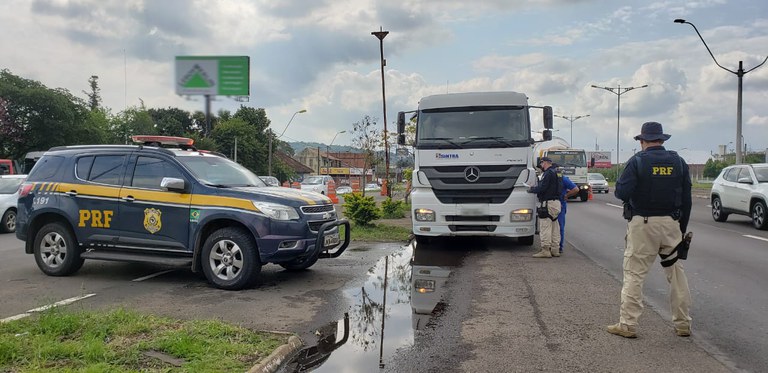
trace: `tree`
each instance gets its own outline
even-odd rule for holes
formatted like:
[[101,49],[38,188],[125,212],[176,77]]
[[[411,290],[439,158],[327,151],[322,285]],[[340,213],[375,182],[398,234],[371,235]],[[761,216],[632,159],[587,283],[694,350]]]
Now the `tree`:
[[[368,169],[371,168],[380,161],[376,154],[376,150],[382,145],[382,137],[379,131],[378,132],[376,121],[366,114],[362,119],[362,120],[353,124],[353,128],[351,133],[352,139],[352,144],[362,150],[364,154],[364,163],[362,173],[364,179]],[[363,195],[365,195],[365,189],[363,186]]]
[[113,118],[110,122],[110,127],[111,137],[110,142],[120,144],[132,144],[131,136],[138,135],[156,135],[157,133],[152,118],[146,109],[142,106],[136,107],[130,107]]
[[90,91],[82,91],[87,97],[88,106],[92,112],[93,111],[99,108],[101,104],[102,100],[100,96],[100,89],[98,85],[98,75],[92,75],[88,81],[90,87]]
[[193,132],[194,132],[192,115],[187,111],[177,108],[168,107],[164,109],[149,109],[148,113],[151,117],[159,134],[169,136],[184,136]]
[[234,159],[235,149],[235,141],[237,141],[237,161],[245,167],[258,174],[264,174],[266,170],[267,149],[259,143],[256,134],[254,127],[250,125],[240,118],[234,118],[222,122],[212,131],[211,138],[217,143],[218,151]]

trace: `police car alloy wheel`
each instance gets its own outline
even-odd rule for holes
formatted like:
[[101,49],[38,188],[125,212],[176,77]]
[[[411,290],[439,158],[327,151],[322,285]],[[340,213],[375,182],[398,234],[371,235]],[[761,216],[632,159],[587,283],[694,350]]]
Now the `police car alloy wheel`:
[[80,251],[76,244],[72,234],[68,228],[62,223],[55,222],[45,225],[37,232],[34,242],[34,257],[39,268],[48,275],[55,276],[65,276],[77,272],[82,266],[84,261],[80,256]]
[[16,212],[13,210],[8,210],[3,216],[0,222],[0,232],[7,233],[11,233],[15,232],[16,224]]
[[258,278],[261,268],[257,247],[252,237],[241,228],[227,227],[218,230],[211,234],[205,242],[202,252],[202,266],[206,277],[211,284],[219,288],[227,290],[238,290],[252,286]]

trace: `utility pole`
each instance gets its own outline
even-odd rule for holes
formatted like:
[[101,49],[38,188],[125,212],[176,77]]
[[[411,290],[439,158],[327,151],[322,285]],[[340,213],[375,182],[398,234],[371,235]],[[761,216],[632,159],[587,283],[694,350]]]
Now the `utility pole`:
[[554,116],[557,117],[565,119],[570,121],[570,144],[571,148],[574,148],[573,137],[573,122],[581,118],[589,117],[590,115],[588,114],[584,115],[580,115],[575,117],[572,115],[569,117],[555,114]]
[[384,66],[385,68],[386,63],[383,52],[383,41],[389,32],[383,30],[380,26],[380,31],[375,31],[370,33],[378,38],[380,42],[381,64],[382,97],[383,112],[384,130],[385,168],[385,179],[387,183],[387,191],[386,189],[387,196],[391,198],[391,187],[389,177],[389,155],[388,138],[387,123],[386,106],[385,83]]

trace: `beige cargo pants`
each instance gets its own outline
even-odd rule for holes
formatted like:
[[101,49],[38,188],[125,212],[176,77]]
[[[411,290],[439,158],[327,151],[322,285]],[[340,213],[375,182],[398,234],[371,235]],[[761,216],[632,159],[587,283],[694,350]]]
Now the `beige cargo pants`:
[[[540,218],[539,221],[540,226],[539,226],[541,246],[542,250],[548,250],[556,247],[559,253],[560,234],[559,223],[556,219],[553,221],[548,218]],[[556,218],[561,211],[561,204],[559,200],[551,200],[546,202],[548,209],[550,215]]]
[[[621,294],[620,322],[635,327],[643,310],[643,295],[642,290],[644,279],[659,253],[668,255],[682,239],[679,223],[670,217],[648,217],[647,224],[642,216],[634,216],[628,224],[628,229],[623,264],[623,286]],[[687,280],[680,260],[669,267],[664,268],[667,280],[670,285],[670,304],[675,328],[682,329],[690,328],[691,320],[689,312],[691,304],[691,298]]]

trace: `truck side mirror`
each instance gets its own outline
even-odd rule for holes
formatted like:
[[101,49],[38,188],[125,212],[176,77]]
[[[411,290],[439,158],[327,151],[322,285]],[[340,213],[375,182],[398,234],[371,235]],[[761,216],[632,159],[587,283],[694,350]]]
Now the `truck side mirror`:
[[595,165],[595,159],[593,156],[590,161],[590,167],[594,167]]
[[[548,141],[552,140],[552,131],[549,129],[545,129],[542,133],[543,139],[544,141]],[[551,121],[550,124],[551,126]]]
[[405,113],[403,112],[398,112],[397,117],[397,141],[398,145],[405,145]]
[[[553,110],[551,106],[544,106],[543,109],[543,114],[544,128],[547,129],[553,129]],[[551,138],[551,131],[550,133],[550,140]]]

